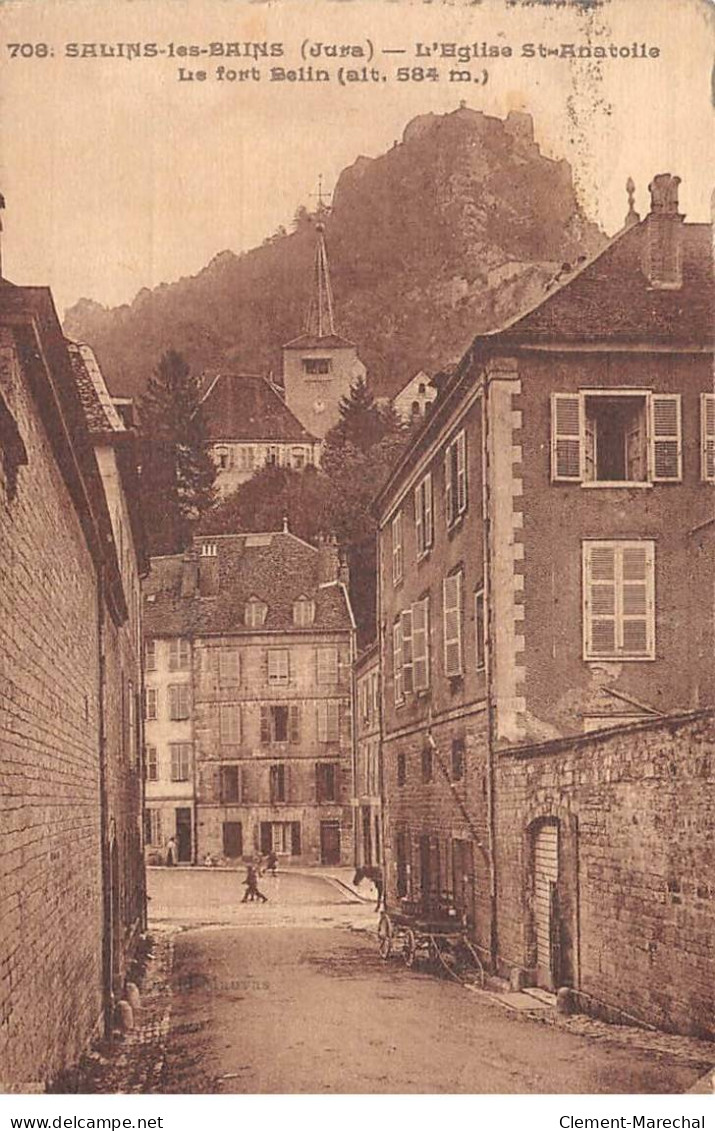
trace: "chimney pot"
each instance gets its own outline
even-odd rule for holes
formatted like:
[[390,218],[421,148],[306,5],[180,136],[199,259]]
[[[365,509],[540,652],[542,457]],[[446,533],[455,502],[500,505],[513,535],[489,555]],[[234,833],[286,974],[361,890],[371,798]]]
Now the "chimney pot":
[[644,270],[650,286],[655,289],[679,289],[682,285],[682,227],[684,216],[678,212],[678,187],[681,178],[667,174],[660,174],[654,177],[649,187],[651,198],[651,211],[648,216],[644,254]]

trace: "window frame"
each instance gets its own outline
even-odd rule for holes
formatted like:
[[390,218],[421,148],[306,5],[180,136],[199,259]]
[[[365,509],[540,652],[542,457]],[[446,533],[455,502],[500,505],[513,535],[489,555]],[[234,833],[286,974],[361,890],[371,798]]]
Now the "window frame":
[[156,646],[157,642],[156,638],[146,638],[145,643],[145,671],[150,672],[156,671],[157,665]]
[[[656,545],[653,539],[617,539],[605,540],[583,539],[582,547],[582,655],[585,662],[653,662],[656,658]],[[591,552],[595,549],[609,549],[614,552],[613,615],[593,613],[592,589],[594,583],[591,578]],[[634,549],[645,550],[645,565],[643,583],[645,590],[645,611],[642,616],[624,613],[623,588],[625,584],[638,585],[641,579],[623,579],[623,552]],[[613,619],[615,649],[612,653],[594,651],[592,646],[593,620],[608,620]],[[626,651],[622,649],[625,622],[629,619],[645,621],[646,647],[644,652]],[[599,583],[605,587],[610,583],[608,578]]]
[[411,609],[412,631],[411,641],[412,645],[412,680],[414,693],[418,693],[429,690],[431,673],[430,654],[430,602],[429,595],[425,595],[421,600],[414,602]]
[[254,629],[260,628],[264,626],[267,618],[268,607],[266,603],[255,597],[249,598],[244,607],[244,622],[246,627]]
[[190,641],[184,637],[174,637],[169,639],[168,644],[168,670],[171,672],[184,671],[190,670]]
[[222,746],[237,746],[242,744],[242,727],[241,706],[236,703],[219,703],[219,741]]
[[240,651],[236,648],[229,648],[221,647],[218,651],[218,665],[219,685],[223,688],[238,686],[241,681],[241,674]]
[[428,471],[416,486],[414,492],[415,524],[415,531],[417,560],[420,560],[429,554],[434,542],[434,511],[432,474]]
[[[290,650],[287,648],[271,648],[267,650],[267,681],[270,686],[287,686],[290,682]],[[272,672],[272,666],[278,663],[277,657],[284,657],[285,663],[280,665]]]
[[146,782],[157,782],[159,779],[159,770],[158,751],[156,745],[150,744],[146,746],[145,775]]
[[[463,570],[459,569],[443,578],[442,594],[443,640],[443,661],[445,677],[450,680],[462,677],[464,673],[463,622],[464,588],[464,577]],[[457,585],[457,603],[448,605],[448,587],[456,581]],[[458,667],[451,666],[448,659],[449,648],[454,646],[458,649]],[[457,633],[453,636],[448,634],[448,617],[451,612],[456,618]]]
[[[219,796],[221,805],[234,805],[241,804],[242,800],[242,781],[241,766],[234,764],[221,764],[219,768]],[[235,796],[233,796],[233,790],[226,789],[226,782],[229,772],[235,772]]]
[[[339,672],[340,665],[339,648],[336,646],[325,646],[316,648],[316,679],[318,684],[322,686],[334,686],[340,683]],[[331,656],[330,663],[326,662],[325,656]]]
[[404,575],[404,534],[403,527],[402,512],[400,511],[392,518],[391,527],[392,549],[392,576],[393,586],[397,586],[402,582]]
[[311,599],[305,596],[301,596],[294,601],[293,606],[293,623],[295,627],[307,628],[313,626],[315,619],[315,602]]
[[191,779],[191,766],[192,744],[188,742],[177,742],[169,744],[170,760],[170,782],[177,783],[189,782]]
[[159,690],[156,688],[145,688],[145,721],[157,721],[159,712]]
[[[167,687],[168,694],[168,704],[169,708],[168,715],[170,721],[185,721],[191,718],[191,707],[190,684],[187,682],[183,683],[171,684]],[[180,702],[183,698],[185,702],[185,713],[178,713],[182,710]]]
[[340,699],[319,699],[317,711],[317,741],[322,744],[334,744],[340,742]]
[[467,510],[468,498],[467,460],[466,445],[466,429],[462,428],[445,447],[444,467],[445,483],[445,522],[448,530],[456,525]]

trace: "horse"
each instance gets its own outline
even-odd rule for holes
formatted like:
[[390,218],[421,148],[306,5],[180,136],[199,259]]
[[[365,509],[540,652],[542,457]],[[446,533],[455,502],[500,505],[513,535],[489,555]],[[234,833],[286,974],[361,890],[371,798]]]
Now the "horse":
[[382,868],[378,866],[362,866],[356,868],[355,874],[353,878],[353,886],[359,886],[363,879],[369,879],[374,885],[377,892],[377,901],[375,910],[379,910],[383,904],[384,886],[384,880]]

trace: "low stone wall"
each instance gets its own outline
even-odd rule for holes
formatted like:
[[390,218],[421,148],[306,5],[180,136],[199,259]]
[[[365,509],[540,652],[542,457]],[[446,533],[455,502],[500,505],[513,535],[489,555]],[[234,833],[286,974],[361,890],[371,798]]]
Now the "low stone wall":
[[537,830],[547,823],[558,827],[558,880],[556,887],[554,984],[569,984],[599,1006],[668,1030],[715,1038],[715,712],[700,712],[501,753],[497,757],[497,850],[499,951],[504,967],[521,969],[527,982],[543,980],[536,963],[534,847]]

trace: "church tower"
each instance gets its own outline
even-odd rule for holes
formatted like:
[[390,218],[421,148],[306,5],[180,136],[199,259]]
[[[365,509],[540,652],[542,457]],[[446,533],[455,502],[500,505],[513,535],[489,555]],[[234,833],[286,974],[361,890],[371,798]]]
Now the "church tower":
[[317,241],[310,303],[303,334],[283,346],[283,378],[286,404],[310,434],[321,439],[339,421],[339,400],[349,394],[352,384],[367,372],[358,356],[355,344],[339,335],[335,329],[333,299],[325,237],[324,220],[327,210],[319,191],[318,221],[316,225]]

